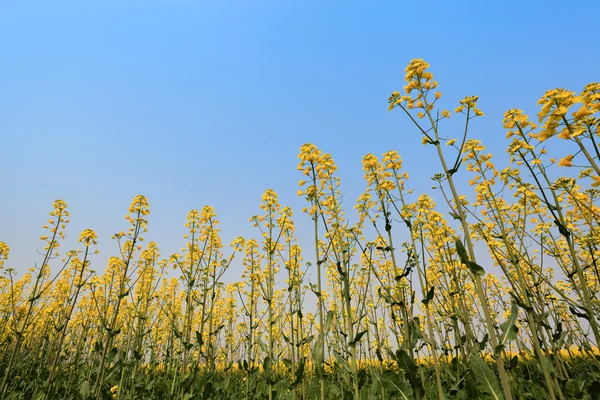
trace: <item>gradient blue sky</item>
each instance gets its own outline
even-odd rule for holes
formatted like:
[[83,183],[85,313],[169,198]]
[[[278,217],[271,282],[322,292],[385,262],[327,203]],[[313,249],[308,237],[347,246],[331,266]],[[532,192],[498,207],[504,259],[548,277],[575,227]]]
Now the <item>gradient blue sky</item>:
[[[127,227],[124,217],[132,197],[143,192],[152,204],[147,240],[156,240],[165,257],[183,246],[184,222],[188,210],[209,204],[215,207],[221,220],[224,242],[240,235],[257,235],[247,219],[258,212],[262,192],[269,187],[279,192],[281,203],[295,207],[300,237],[308,237],[310,220],[299,213],[305,202],[296,196],[300,174],[296,169],[298,148],[308,141],[333,154],[338,165],[349,209],[364,187],[360,163],[364,154],[398,149],[417,191],[431,191],[430,177],[440,169],[429,148],[421,145],[417,132],[399,112],[387,112],[387,96],[403,86],[403,69],[411,58],[426,58],[441,86],[445,106],[452,109],[466,95],[478,94],[485,116],[473,124],[472,136],[482,139],[495,155],[502,156],[506,143],[501,123],[503,111],[516,107],[535,114],[537,99],[548,89],[560,86],[579,91],[586,83],[600,79],[600,55],[597,32],[598,1],[407,2],[403,1],[345,2],[305,1],[153,1],[3,2],[0,6],[0,182],[0,238],[13,249],[7,265],[21,272],[41,259],[35,252],[43,246],[38,239],[54,199],[61,198],[69,203],[72,218],[63,252],[73,245],[80,231],[89,226],[99,233],[101,255],[93,262],[99,271],[108,256],[118,251],[109,236]],[[457,136],[458,127],[450,126],[449,136]]]

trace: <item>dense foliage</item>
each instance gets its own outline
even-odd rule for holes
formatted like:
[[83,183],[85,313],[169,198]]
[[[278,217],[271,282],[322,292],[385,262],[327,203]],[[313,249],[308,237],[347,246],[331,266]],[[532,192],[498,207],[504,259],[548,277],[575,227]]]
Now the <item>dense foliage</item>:
[[[227,248],[221,243],[219,222],[212,206],[188,212],[183,252],[163,258],[156,243],[144,243],[150,211],[148,199],[136,195],[126,216],[128,228],[114,235],[117,250],[106,266],[93,266],[97,234],[88,228],[79,235],[80,249],[59,253],[69,219],[66,202],[57,199],[45,228],[44,251],[37,266],[22,276],[4,265],[9,255],[9,245],[0,241],[0,395],[1,399],[351,399],[598,398],[600,391],[599,325],[600,309],[600,207],[600,152],[596,142],[600,134],[600,83],[588,84],[579,94],[563,89],[548,90],[540,100],[539,127],[520,110],[507,110],[503,123],[507,132],[510,166],[498,170],[481,141],[468,138],[472,120],[483,116],[476,96],[463,98],[453,113],[438,106],[441,95],[425,60],[412,60],[406,69],[404,91],[391,94],[388,107],[410,119],[442,172],[433,177],[436,196],[414,194],[397,151],[362,158],[366,189],[354,205],[354,214],[349,216],[333,158],[310,143],[300,147],[298,170],[303,174],[298,194],[307,200],[303,215],[314,227],[313,243],[301,248],[295,234],[293,210],[281,206],[273,189],[264,192],[259,214],[251,218],[259,239],[238,238]],[[574,153],[552,159],[545,144],[561,140]],[[459,138],[448,137],[442,129],[449,118],[465,121]],[[227,283],[221,278],[232,264],[245,269],[238,283]],[[473,191],[462,194],[467,181]]]

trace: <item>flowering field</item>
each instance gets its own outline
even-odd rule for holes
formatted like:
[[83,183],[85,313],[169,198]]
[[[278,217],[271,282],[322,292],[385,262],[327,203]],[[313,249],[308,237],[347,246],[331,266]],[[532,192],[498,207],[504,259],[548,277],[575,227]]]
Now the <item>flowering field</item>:
[[[274,190],[265,190],[258,214],[252,218],[259,240],[239,237],[228,246],[221,243],[218,217],[213,206],[188,212],[182,254],[160,255],[158,243],[144,241],[150,218],[150,203],[142,194],[133,198],[122,231],[113,236],[116,250],[106,266],[93,264],[97,235],[91,228],[80,233],[78,251],[60,248],[68,230],[69,214],[66,202],[55,200],[42,240],[45,246],[36,268],[21,276],[9,267],[10,237],[0,244],[0,399],[476,399],[591,399],[600,397],[600,325],[600,209],[598,205],[600,178],[600,83],[591,83],[578,93],[563,89],[548,90],[540,100],[536,124],[519,109],[507,110],[503,121],[511,165],[499,170],[482,142],[469,137],[471,120],[484,117],[475,96],[463,98],[452,112],[437,106],[442,95],[425,60],[412,60],[406,68],[404,89],[390,94],[389,110],[414,122],[414,131],[405,133],[406,140],[420,140],[443,172],[434,176],[434,196],[414,193],[397,151],[365,155],[362,159],[366,189],[354,204],[346,200],[333,157],[309,143],[300,147],[298,169],[302,177],[298,194],[307,201],[302,213],[281,205]],[[301,247],[295,235],[294,220],[309,219],[314,229],[313,241]],[[226,282],[222,277],[233,264],[245,268],[238,282]],[[458,119],[463,127],[456,138],[444,129],[447,119]],[[572,154],[552,154],[545,146],[561,141]]]

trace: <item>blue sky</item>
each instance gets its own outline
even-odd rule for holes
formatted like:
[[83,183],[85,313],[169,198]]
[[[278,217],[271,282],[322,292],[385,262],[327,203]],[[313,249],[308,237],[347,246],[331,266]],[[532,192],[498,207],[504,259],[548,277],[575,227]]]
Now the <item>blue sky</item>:
[[[501,160],[507,145],[501,123],[504,110],[519,107],[534,115],[537,99],[547,90],[558,86],[578,91],[587,83],[600,79],[600,55],[596,33],[599,7],[595,1],[573,3],[545,1],[459,2],[340,2],[306,1],[232,1],[4,2],[0,7],[0,131],[0,216],[0,239],[13,248],[8,266],[23,272],[41,258],[35,252],[43,247],[38,239],[54,199],[67,200],[72,216],[63,252],[74,245],[80,230],[89,227],[99,232],[101,254],[94,262],[99,271],[108,256],[118,251],[109,236],[128,227],[124,217],[132,197],[143,192],[152,204],[148,240],[156,240],[165,257],[182,247],[186,213],[207,204],[214,206],[221,220],[224,242],[236,237],[258,235],[247,219],[258,212],[262,192],[269,187],[278,191],[282,204],[295,207],[300,238],[309,236],[310,220],[299,213],[305,202],[296,196],[300,174],[296,169],[298,148],[308,141],[333,154],[339,168],[348,209],[364,188],[360,161],[367,152],[378,154],[393,148],[400,151],[417,193],[431,191],[430,177],[440,169],[429,148],[421,145],[418,133],[398,112],[387,112],[387,98],[393,90],[402,89],[403,70],[411,58],[426,58],[441,86],[445,108],[453,109],[460,98],[477,93],[486,116],[475,121],[471,136],[481,139]],[[449,136],[457,136],[458,125],[449,125]]]

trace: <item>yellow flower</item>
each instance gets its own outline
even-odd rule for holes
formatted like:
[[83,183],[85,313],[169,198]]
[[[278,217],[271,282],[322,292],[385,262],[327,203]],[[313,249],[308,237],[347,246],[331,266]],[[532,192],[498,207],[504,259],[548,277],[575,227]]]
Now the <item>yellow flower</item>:
[[575,93],[561,88],[557,88],[546,92],[538,102],[538,104],[542,105],[540,112],[538,114],[539,121],[544,123],[542,131],[538,139],[543,141],[555,135],[559,127],[564,125],[565,116],[571,106],[583,100],[579,97],[575,96]]
[[478,96],[468,96],[463,99],[464,100],[459,100],[460,106],[456,108],[455,112],[459,113],[460,112],[461,112],[466,108],[473,111],[473,113],[477,116],[483,116],[483,112],[477,108],[477,106]]
[[563,130],[556,136],[562,139],[569,139],[571,138],[571,134],[568,128]]
[[63,200],[57,199],[53,204],[54,211],[49,214],[52,216],[57,216],[57,217],[61,216],[68,217],[69,213],[66,211],[67,205]]
[[3,267],[4,261],[8,259],[8,254],[9,256],[10,249],[6,243],[1,241],[0,242],[0,269]]
[[[410,82],[414,82],[413,79],[419,80],[424,77],[428,82],[432,78],[432,74],[426,71],[430,65],[422,59],[412,59],[408,65],[405,70],[405,81]],[[409,94],[411,90],[407,90],[407,94]]]
[[457,140],[458,139],[455,138],[448,140],[446,143],[447,146],[450,146],[454,145]]
[[594,82],[585,86],[585,87],[581,94],[584,105],[588,108],[593,112],[600,110],[600,85],[598,82]]
[[92,244],[97,244],[96,240],[97,238],[97,234],[91,229],[85,229],[80,235],[78,242],[82,242],[87,247],[89,247],[91,243]]
[[573,113],[573,117],[577,119],[580,119],[592,114],[593,112],[590,110],[584,105],[585,106],[580,107],[580,109]]
[[574,156],[571,154],[561,159],[558,164],[559,167],[571,167],[573,166],[572,161]]

